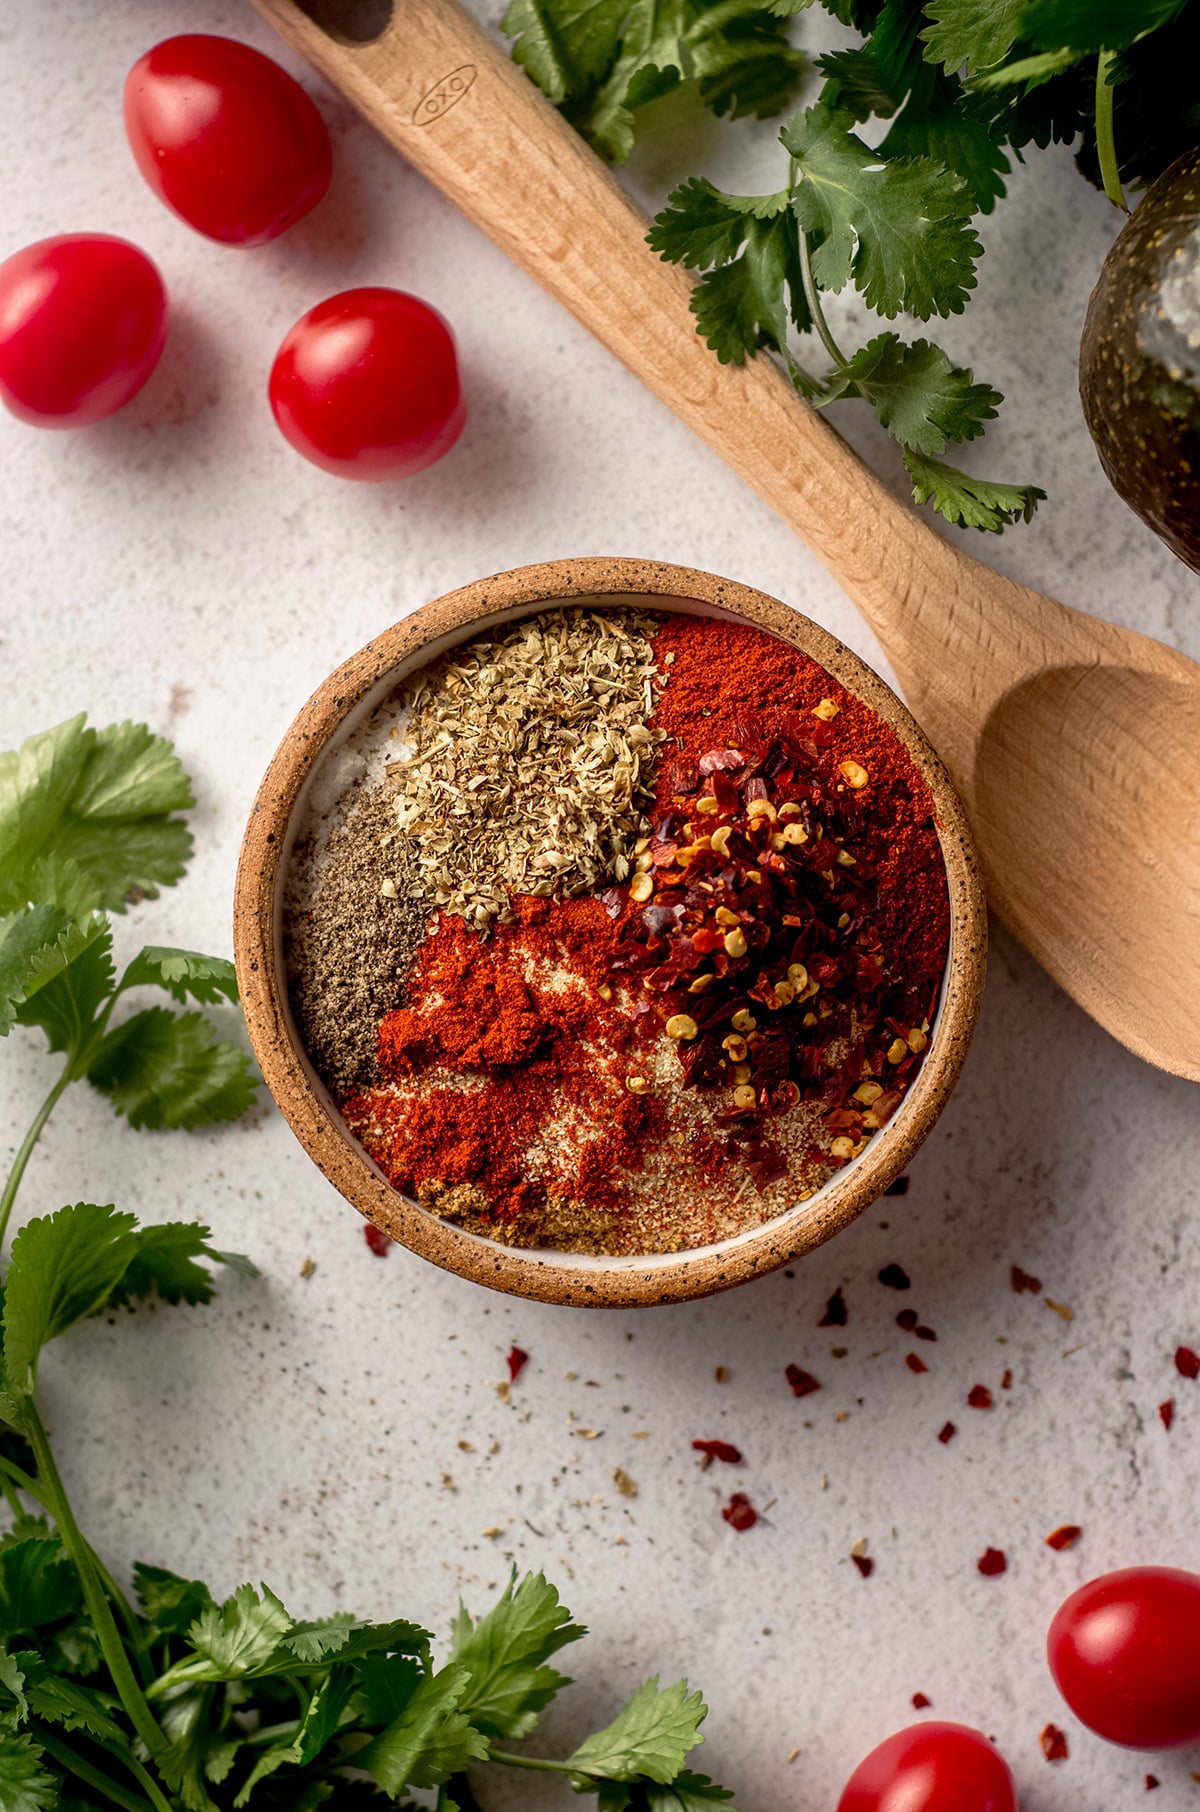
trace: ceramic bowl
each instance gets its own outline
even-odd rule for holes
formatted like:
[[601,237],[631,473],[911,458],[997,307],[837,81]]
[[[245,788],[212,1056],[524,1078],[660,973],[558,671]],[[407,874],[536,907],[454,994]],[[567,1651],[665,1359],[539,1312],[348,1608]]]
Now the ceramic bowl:
[[[319,1169],[358,1211],[409,1249],[449,1271],[506,1292],[557,1303],[615,1307],[676,1302],[719,1291],[798,1259],[849,1224],[903,1171],[937,1119],[960,1072],[976,1020],[985,965],[986,911],[975,848],[962,806],[926,737],[889,687],[850,650],[786,605],[746,586],[686,568],[632,559],[589,558],[544,563],[483,579],[425,605],[352,656],[317,690],[288,730],[259,790],[244,838],[236,886],[235,941],[238,975],[249,1033],[266,1083],[291,1127]],[[282,958],[282,899],[289,855],[310,777],[406,674],[448,649],[496,626],[546,609],[597,602],[745,621],[803,650],[894,728],[931,790],[949,890],[951,939],[941,1001],[923,1065],[891,1122],[813,1196],[763,1225],[709,1246],[668,1254],[617,1258],[504,1247],[445,1222],[394,1190],[345,1127],[329,1094],[304,1056],[289,1005]]]

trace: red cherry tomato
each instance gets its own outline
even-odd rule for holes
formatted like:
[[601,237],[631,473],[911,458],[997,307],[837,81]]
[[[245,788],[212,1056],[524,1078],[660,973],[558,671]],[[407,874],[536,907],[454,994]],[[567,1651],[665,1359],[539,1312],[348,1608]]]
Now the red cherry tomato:
[[855,1770],[838,1803],[838,1812],[1019,1812],[1012,1774],[1001,1755],[982,1733],[960,1724],[932,1721],[903,1729],[876,1747]]
[[158,44],[135,63],[125,83],[124,108],[127,137],[141,173],[159,198],[193,229],[224,244],[252,246],[272,240],[309,212],[325,195],[331,178],[331,147],[326,127],[308,94],[277,64],[248,45],[210,34],[182,34]]
[[317,305],[297,322],[282,343],[270,375],[269,395],[276,422],[294,448],[324,470],[352,479],[379,481],[410,475],[436,462],[454,445],[466,421],[466,405],[460,388],[453,337],[443,317],[417,297],[387,288],[364,288],[343,292]]
[[0,398],[15,417],[39,427],[63,428],[90,425],[119,410],[141,389],[159,360],[166,336],[167,295],[158,269],[138,248],[121,238],[97,234],[71,234],[41,240],[15,253],[0,265]]
[[1113,1743],[1133,1748],[1160,1749],[1185,1746],[1200,1741],[1200,1576],[1172,1568],[1144,1567],[1117,1570],[1086,1584],[1065,1601],[1052,1622],[1048,1637],[1049,1663],[1057,1685],[1072,1710],[1090,1729]]

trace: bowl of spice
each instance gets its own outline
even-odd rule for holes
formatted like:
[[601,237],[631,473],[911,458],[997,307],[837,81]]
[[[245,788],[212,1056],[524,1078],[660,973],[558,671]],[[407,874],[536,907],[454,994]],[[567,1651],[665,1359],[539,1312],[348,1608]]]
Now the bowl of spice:
[[861,660],[812,622],[762,592],[689,569],[636,560],[592,558],[527,567],[475,583],[426,605],[367,645],[317,690],[288,732],[260,788],[244,840],[236,891],[235,946],[246,1019],[266,1083],[310,1157],[375,1227],[440,1266],[502,1290],[550,1301],[605,1306],[676,1301],[711,1293],[791,1261],[835,1234],[889,1187],[931,1129],[960,1071],[976,1019],[985,962],[986,909],[969,827],[943,768],[901,702]]

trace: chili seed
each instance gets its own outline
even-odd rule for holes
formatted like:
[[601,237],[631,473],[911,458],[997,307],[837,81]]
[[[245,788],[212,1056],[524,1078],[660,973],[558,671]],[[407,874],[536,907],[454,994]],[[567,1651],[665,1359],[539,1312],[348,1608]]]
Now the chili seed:
[[635,1094],[642,1094],[648,1092],[650,1085],[649,1081],[646,1077],[639,1075],[629,1075],[626,1080],[626,1086],[628,1091]]
[[637,903],[641,903],[649,899],[653,892],[653,881],[649,873],[642,872],[635,875],[630,884],[629,893],[630,899]]
[[787,979],[797,992],[802,992],[808,987],[809,977],[805,965],[799,962],[794,962],[787,967]]
[[718,907],[715,916],[717,924],[725,927],[736,926],[740,922],[736,913],[725,907]]
[[811,714],[821,720],[827,722],[832,721],[840,712],[840,707],[832,700],[828,698],[822,698],[817,705],[812,708]]
[[673,1039],[686,1041],[696,1038],[698,1027],[696,1021],[688,1015],[683,1014],[673,1016],[667,1020],[665,1028],[667,1036]]
[[854,1090],[854,1098],[866,1106],[871,1106],[880,1098],[884,1091],[880,1085],[873,1081],[865,1081]]
[[843,848],[838,851],[837,862],[841,867],[850,867],[856,865],[856,858]]
[[749,1009],[744,1007],[739,1009],[732,1015],[731,1024],[734,1031],[745,1033],[754,1031],[757,1026],[757,1020]]
[[733,1065],[732,1074],[733,1082],[739,1086],[751,1082],[752,1066],[746,1062],[737,1062]]
[[727,932],[724,941],[724,948],[727,955],[731,958],[736,959],[746,955],[748,946],[740,927]]
[[909,1050],[915,1054],[919,1054],[926,1048],[928,1041],[926,1033],[918,1027],[913,1027],[908,1034],[907,1041]]
[[696,810],[698,814],[707,816],[717,814],[719,807],[716,798],[710,795],[706,795],[699,798],[696,802]]
[[728,854],[730,840],[733,828],[727,824],[719,827],[713,834],[710,840],[710,846],[714,853],[723,856]]
[[769,799],[752,799],[746,806],[747,817],[751,820],[758,818],[764,818],[770,823],[774,823],[777,818],[777,808]]
[[645,872],[651,869],[653,865],[653,859],[650,851],[646,851],[636,856],[634,866],[635,872],[640,873]]
[[848,1161],[854,1154],[855,1142],[844,1134],[833,1140],[830,1147],[831,1156]]
[[910,1054],[907,1042],[897,1036],[889,1047],[887,1054],[887,1061],[893,1065],[901,1062]]
[[690,995],[697,995],[705,993],[713,984],[716,976],[711,972],[707,972],[696,977],[689,986],[688,991]]
[[733,1102],[736,1107],[741,1109],[752,1108],[756,1101],[756,1095],[753,1086],[746,1084],[742,1084],[735,1087],[733,1091]]
[[728,1054],[732,1062],[741,1064],[748,1054],[748,1045],[746,1039],[738,1034],[732,1033],[722,1041],[722,1047]]
[[789,981],[780,981],[774,985],[774,996],[777,1004],[781,1007],[789,1005],[794,1001],[796,989]]
[[799,846],[808,842],[808,834],[801,824],[790,822],[785,825],[781,835],[782,846]]
[[862,789],[869,783],[869,773],[858,762],[851,759],[845,759],[839,765],[839,769],[849,786],[856,790]]
[[613,1000],[613,989],[606,983],[600,983],[597,990],[599,997],[607,1002]]

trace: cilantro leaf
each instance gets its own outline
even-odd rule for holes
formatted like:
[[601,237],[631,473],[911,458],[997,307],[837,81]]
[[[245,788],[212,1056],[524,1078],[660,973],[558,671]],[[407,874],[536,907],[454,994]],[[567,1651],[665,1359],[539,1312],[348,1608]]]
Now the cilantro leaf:
[[134,1568],[134,1583],[136,1595],[145,1617],[155,1634],[184,1634],[203,1612],[216,1609],[208,1587],[201,1582],[180,1577],[166,1570],[138,1562]]
[[334,1666],[320,1683],[310,1699],[293,1737],[289,1742],[275,1744],[262,1752],[233,1802],[236,1809],[246,1805],[259,1782],[282,1766],[304,1767],[312,1763],[335,1734],[354,1688],[354,1676],[351,1668]]
[[215,1004],[222,1000],[237,1004],[238,992],[234,965],[229,959],[208,956],[192,951],[167,947],[146,946],[127,968],[121,980],[119,992],[141,985],[155,985],[164,989],[181,1005],[190,998],[200,1004]]
[[950,73],[959,70],[978,71],[1000,62],[1007,55],[1022,32],[1021,26],[1027,0],[926,0],[924,11],[931,24],[920,33],[928,60],[940,64]]
[[451,1664],[423,1679],[396,1720],[354,1756],[355,1766],[366,1769],[384,1791],[396,1797],[404,1786],[433,1787],[488,1756],[488,1740],[471,1726],[466,1716],[457,1709],[471,1682],[469,1669]]
[[278,1598],[263,1584],[261,1598],[252,1585],[246,1583],[221,1605],[205,1607],[187,1633],[200,1664],[190,1659],[176,1671],[194,1681],[240,1679],[253,1674],[274,1656],[278,1643],[293,1628],[293,1621]]
[[1104,50],[1123,50],[1178,16],[1187,0],[1028,0],[1020,15],[1020,36],[1039,50],[1070,49],[1079,55],[1092,55]]
[[32,1394],[40,1350],[76,1322],[102,1308],[137,1250],[136,1217],[108,1206],[80,1203],[28,1222],[14,1239],[5,1291],[3,1318],[5,1368],[12,1388],[19,1393]]
[[[85,933],[76,929],[63,934],[53,951],[43,951],[35,961],[37,972],[46,977],[15,1009],[16,1021],[26,1027],[38,1026],[45,1032],[50,1050],[70,1053],[74,1065],[85,1062],[95,1035],[93,1028],[98,1013],[112,995],[114,972],[111,956],[111,936],[107,919],[100,916]],[[48,974],[60,953],[69,959],[57,972]]]
[[356,1719],[371,1728],[389,1727],[406,1708],[427,1672],[426,1667],[411,1657],[374,1657],[363,1658],[357,1665],[358,1682],[353,1708]]
[[666,261],[678,263],[689,269],[701,269],[733,260],[744,242],[749,220],[775,218],[786,210],[789,198],[786,190],[767,195],[743,196],[722,192],[706,179],[692,178],[669,195],[667,206],[656,216],[646,236],[648,244]]
[[[81,924],[59,909],[50,905],[30,904],[0,918],[0,1036],[6,1035],[16,1023],[41,1023],[40,1012],[54,1020],[54,1009],[41,1005],[21,1011],[43,989],[107,932],[107,922],[101,914],[89,914]],[[95,1002],[108,994],[112,971],[108,981]],[[69,1049],[70,1044],[52,1042],[51,1049]]]
[[204,1015],[194,1012],[176,1014],[165,1008],[148,1008],[109,1032],[90,1060],[87,1078],[136,1129],[190,1128],[235,1119],[253,1105],[258,1084],[249,1060],[237,1046],[219,1038]]
[[467,1670],[468,1682],[464,1702],[474,1724],[488,1736],[514,1738],[527,1734],[535,1725],[540,1712],[569,1680],[544,1664],[562,1648],[581,1639],[587,1631],[571,1621],[571,1615],[542,1573],[526,1575],[517,1585],[514,1574],[498,1603],[476,1623],[461,1604],[452,1637],[451,1661]]
[[989,532],[999,532],[1008,524],[1018,520],[1029,521],[1046,492],[1033,485],[1013,486],[976,479],[939,460],[906,447],[902,457],[912,480],[914,499],[919,505],[928,502],[948,521],[958,526],[972,527]]
[[557,103],[581,93],[605,75],[617,55],[621,25],[627,11],[628,0],[512,0],[500,24],[504,33],[515,40],[511,54],[550,99]]
[[647,1812],[708,1812],[712,1806],[732,1802],[733,1794],[712,1781],[708,1777],[684,1771],[666,1786],[650,1786],[646,1799]]
[[686,1680],[660,1691],[657,1678],[650,1679],[638,1691],[609,1726],[586,1739],[567,1760],[567,1766],[582,1775],[592,1775],[619,1781],[633,1781],[641,1777],[661,1784],[671,1783],[680,1772],[689,1751],[703,1740],[699,1727],[708,1712],[700,1692],[689,1695]]
[[0,757],[0,905],[17,906],[30,899],[39,864],[52,857],[70,866],[76,905],[84,880],[90,890],[89,905],[122,912],[132,891],[151,897],[180,878],[192,850],[191,836],[182,820],[171,815],[194,804],[187,778],[170,744],[141,725],[123,723],[95,731],[81,714]]
[[0,1805],[4,1812],[49,1812],[59,1804],[58,1781],[42,1766],[41,1759],[44,1752],[29,1735],[17,1732],[10,1727],[0,1726]]
[[24,1722],[28,1716],[28,1704],[24,1691],[25,1676],[17,1658],[9,1652],[7,1643],[0,1643],[0,1685],[11,1694],[16,1703],[16,1716],[18,1721]]
[[371,1658],[402,1655],[427,1657],[431,1639],[430,1632],[404,1619],[378,1624],[351,1619],[345,1622],[336,1615],[320,1622],[297,1623],[283,1639],[272,1670],[285,1671],[320,1658],[315,1651],[338,1660],[359,1662]]
[[825,79],[819,104],[831,111],[848,113],[856,122],[863,122],[872,117],[887,118],[895,112],[899,97],[892,90],[871,46],[867,44],[826,53],[815,60]]
[[887,157],[928,157],[952,170],[965,185],[972,208],[988,213],[1006,192],[1003,177],[1009,173],[1012,165],[993,132],[990,112],[979,96],[966,93],[957,78],[948,77],[930,64],[919,65],[905,105],[878,149]]
[[789,313],[800,332],[811,326],[801,275],[797,225],[788,208],[788,191],[758,196],[726,195],[704,179],[693,179],[676,190],[652,224],[646,240],[662,258],[692,268],[715,265],[699,283],[690,302],[701,335],[723,363],[739,363],[765,345],[786,354]]
[[69,1731],[83,1731],[103,1743],[125,1744],[124,1734],[110,1714],[110,1707],[116,1700],[72,1680],[56,1677],[46,1666],[41,1656],[33,1652],[21,1651],[14,1658],[21,1668],[30,1714]]
[[742,0],[734,6],[726,0],[694,0],[695,21],[685,39],[690,62],[690,73],[697,82],[701,103],[718,116],[767,118],[783,110],[790,103],[806,65],[804,55],[786,40],[779,19],[764,11],[759,0]]
[[802,229],[811,235],[814,277],[823,288],[839,291],[852,279],[870,307],[890,318],[903,310],[926,320],[930,315],[961,312],[975,283],[974,266],[982,248],[969,223],[970,199],[961,179],[927,157],[883,160],[849,129],[849,117],[816,107],[794,115],[782,132],[783,143],[796,161],[798,182],[791,201]]
[[922,339],[905,345],[894,332],[876,336],[828,380],[838,396],[852,386],[872,404],[883,427],[902,444],[925,454],[943,453],[947,440],[970,441],[983,433],[985,421],[995,418],[1002,396],[985,385],[973,383],[971,370],[953,367],[942,349]]
[[119,1305],[155,1294],[174,1306],[182,1301],[192,1305],[208,1303],[214,1294],[210,1272],[197,1259],[230,1265],[244,1275],[258,1275],[255,1267],[241,1255],[226,1254],[209,1245],[210,1229],[194,1222],[172,1222],[138,1227],[136,1248],[118,1284],[110,1292],[109,1303]]
[[172,1694],[160,1710],[159,1721],[168,1740],[167,1747],[156,1759],[156,1766],[171,1789],[179,1796],[188,1812],[219,1812],[205,1786],[210,1758],[223,1744],[211,1721],[209,1695],[201,1688]]
[[79,1611],[83,1602],[81,1585],[76,1571],[58,1537],[33,1537],[13,1544],[0,1551],[0,1634],[6,1637],[21,1632],[37,1631]]

